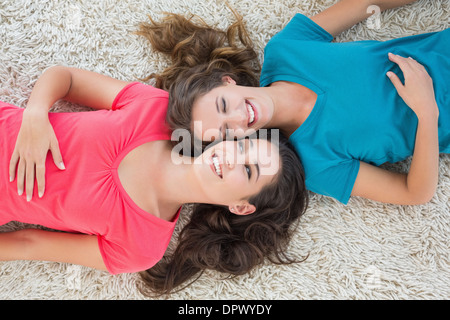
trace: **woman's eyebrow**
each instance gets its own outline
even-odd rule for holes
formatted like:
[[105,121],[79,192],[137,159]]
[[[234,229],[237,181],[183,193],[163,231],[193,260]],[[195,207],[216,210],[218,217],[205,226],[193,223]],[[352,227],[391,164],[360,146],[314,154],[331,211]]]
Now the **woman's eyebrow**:
[[[222,140],[226,140],[227,138],[226,133],[227,135],[226,129],[224,133],[223,125],[222,124],[219,128],[219,132],[222,137]],[[219,101],[219,97],[217,95],[216,100],[216,109],[218,114],[220,114],[224,112],[220,111]],[[221,100],[222,98],[223,105],[225,105],[225,100],[222,96]]]

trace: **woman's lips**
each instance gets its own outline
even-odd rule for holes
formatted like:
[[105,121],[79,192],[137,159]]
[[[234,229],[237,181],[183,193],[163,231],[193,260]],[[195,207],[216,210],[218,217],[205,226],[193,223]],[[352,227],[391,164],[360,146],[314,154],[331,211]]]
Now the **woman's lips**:
[[251,127],[257,120],[257,113],[255,108],[252,103],[248,100],[245,101],[248,115],[248,127]]

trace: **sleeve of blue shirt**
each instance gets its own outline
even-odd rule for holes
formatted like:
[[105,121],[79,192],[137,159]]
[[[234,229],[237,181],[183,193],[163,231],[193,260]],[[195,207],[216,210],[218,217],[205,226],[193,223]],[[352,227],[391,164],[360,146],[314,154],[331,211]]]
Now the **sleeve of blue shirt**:
[[311,176],[306,175],[306,180],[307,188],[313,192],[327,196],[333,197],[342,203],[347,204],[350,198],[351,194],[357,175],[359,171],[360,163],[358,160],[353,159],[326,169]]
[[279,32],[275,37],[279,36],[287,39],[304,40],[308,40],[330,42],[333,40],[333,36],[324,29],[309,18],[302,14],[298,13],[291,20],[282,31]]

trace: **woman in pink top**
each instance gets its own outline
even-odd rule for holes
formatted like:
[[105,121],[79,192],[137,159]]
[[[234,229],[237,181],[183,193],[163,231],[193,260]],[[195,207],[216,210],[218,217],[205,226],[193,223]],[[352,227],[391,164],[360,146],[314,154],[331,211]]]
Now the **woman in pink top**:
[[[267,256],[282,262],[288,262],[281,253],[289,236],[290,225],[305,211],[307,199],[298,159],[293,151],[282,142],[277,145],[263,139],[218,142],[196,158],[180,157],[174,150],[170,131],[165,120],[168,102],[168,92],[139,83],[128,83],[87,71],[64,67],[52,67],[45,72],[36,83],[25,110],[0,101],[0,142],[2,149],[0,160],[0,225],[13,220],[40,225],[67,232],[54,232],[35,229],[28,229],[0,234],[0,260],[40,260],[73,263],[108,271],[113,274],[147,270],[142,274],[150,289],[160,292],[168,291],[206,268],[237,274],[245,273]],[[172,269],[161,276],[157,273],[168,266],[165,262],[154,269],[150,269],[162,259],[171,237],[183,203],[204,203],[195,207],[190,224],[182,232],[178,249],[172,260]],[[59,98],[95,108],[96,112],[62,113],[48,113],[49,109]]]

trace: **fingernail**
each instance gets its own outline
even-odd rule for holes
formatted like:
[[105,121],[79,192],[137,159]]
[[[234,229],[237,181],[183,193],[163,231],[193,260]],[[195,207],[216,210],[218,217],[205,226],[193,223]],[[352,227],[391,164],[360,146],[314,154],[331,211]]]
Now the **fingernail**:
[[18,194],[20,197],[23,193],[23,190],[19,189],[18,190]]
[[13,182],[13,179],[10,175],[9,180],[11,182]]
[[386,75],[390,78],[392,76],[392,72],[387,72]]
[[61,170],[65,170],[65,166],[63,162],[61,162],[59,163],[59,167]]
[[27,195],[27,202],[30,202],[32,198],[32,196],[31,195]]
[[42,199],[43,195],[44,192],[43,191],[39,191],[38,195],[40,199],[41,197]]

